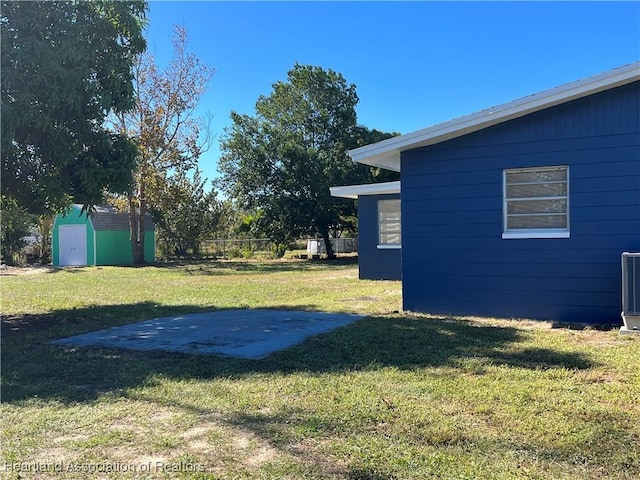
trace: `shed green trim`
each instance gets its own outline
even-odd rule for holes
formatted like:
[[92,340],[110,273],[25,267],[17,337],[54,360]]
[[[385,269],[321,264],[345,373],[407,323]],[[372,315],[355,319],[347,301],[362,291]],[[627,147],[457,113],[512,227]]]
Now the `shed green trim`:
[[86,213],[81,213],[81,208],[74,205],[66,215],[57,215],[54,221],[52,232],[52,263],[56,266],[60,266],[60,226],[69,225],[85,225],[86,229],[86,248],[87,254],[86,265],[95,265],[95,254],[94,229],[90,218],[87,217]]

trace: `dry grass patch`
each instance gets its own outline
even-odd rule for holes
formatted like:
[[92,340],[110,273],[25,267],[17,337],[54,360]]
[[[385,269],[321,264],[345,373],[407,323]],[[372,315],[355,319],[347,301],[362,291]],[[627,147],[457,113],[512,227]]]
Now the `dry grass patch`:
[[[121,479],[378,479],[627,479],[640,478],[640,338],[592,328],[577,330],[542,322],[473,318],[452,318],[400,312],[400,283],[358,281],[356,265],[315,262],[254,262],[246,261],[145,267],[60,270],[40,275],[2,276],[3,300],[1,440],[3,465],[61,462],[75,466],[134,465],[138,470],[97,472],[89,478]],[[366,314],[367,318],[260,360],[241,360],[221,357],[57,347],[48,344],[55,338],[156,317],[232,308],[242,304],[252,308],[294,308]],[[1,478],[89,479],[87,472],[21,474],[5,467]]]

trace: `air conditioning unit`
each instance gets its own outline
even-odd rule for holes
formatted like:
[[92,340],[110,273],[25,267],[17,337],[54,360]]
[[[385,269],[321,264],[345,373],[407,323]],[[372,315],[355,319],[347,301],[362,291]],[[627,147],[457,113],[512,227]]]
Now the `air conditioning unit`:
[[635,333],[640,334],[640,253],[634,253],[624,252],[622,255],[622,314],[624,325],[620,330],[621,333]]

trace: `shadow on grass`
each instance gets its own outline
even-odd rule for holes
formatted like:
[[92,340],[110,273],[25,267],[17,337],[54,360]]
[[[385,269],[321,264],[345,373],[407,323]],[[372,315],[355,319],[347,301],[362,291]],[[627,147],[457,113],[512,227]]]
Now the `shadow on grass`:
[[217,310],[214,306],[198,307],[191,305],[179,305],[171,306],[163,305],[152,302],[141,302],[133,304],[102,306],[92,306],[67,310],[59,310],[46,314],[4,315],[1,320],[3,345],[13,345],[32,348],[56,339],[129,324],[160,317],[169,317],[183,314],[213,312]]
[[157,268],[178,270],[183,270],[185,274],[218,275],[231,274],[242,272],[274,273],[281,272],[303,272],[329,266],[336,269],[353,267],[358,264],[358,256],[351,256],[347,257],[339,257],[335,259],[305,260],[287,259],[256,261],[255,259],[241,260],[223,260],[173,261],[162,263],[156,263],[148,265]]
[[[32,398],[53,399],[66,403],[92,401],[104,394],[147,385],[159,377],[181,379],[205,379],[241,377],[255,373],[332,372],[370,370],[391,366],[401,369],[414,369],[445,366],[459,367],[470,361],[487,365],[503,364],[521,368],[542,369],[558,367],[577,369],[590,368],[593,364],[589,358],[580,354],[530,348],[523,350],[514,346],[527,334],[513,327],[482,325],[450,319],[428,319],[399,315],[384,317],[369,317],[326,334],[307,339],[303,344],[279,351],[262,360],[237,359],[210,355],[196,356],[159,351],[145,352],[99,348],[78,348],[53,346],[49,342],[54,339],[153,318],[189,313],[200,313],[214,309],[197,309],[190,305],[168,306],[145,302],[136,304],[91,307],[60,311],[51,314],[2,318],[2,402],[18,402]],[[319,311],[312,304],[298,310]],[[292,309],[288,306],[273,309]]]
[[261,262],[252,261],[232,260],[204,262],[200,262],[192,264],[177,264],[155,265],[161,268],[180,268],[184,269],[185,274],[198,275],[219,275],[241,273],[245,272],[250,273],[266,273],[303,272],[326,268],[328,266],[334,269],[350,268],[358,264],[358,257],[345,257],[329,260],[325,259],[321,260],[268,260]]
[[[275,260],[267,259],[261,261],[254,258],[245,260],[239,259],[232,260],[214,259],[209,260],[205,259],[182,260],[148,263],[141,265],[119,265],[118,268],[129,269],[154,268],[182,271],[189,275],[221,275],[245,272],[267,273],[288,272],[301,272],[325,268],[329,266],[336,269],[353,267],[358,265],[358,257],[353,255],[330,259],[309,260],[289,259],[279,259]],[[71,266],[65,267],[53,266],[34,266],[26,268],[39,273],[55,274],[63,272],[70,274],[81,273],[87,269],[95,269],[108,268],[103,266]],[[17,276],[23,273],[9,271],[1,273],[1,276]]]

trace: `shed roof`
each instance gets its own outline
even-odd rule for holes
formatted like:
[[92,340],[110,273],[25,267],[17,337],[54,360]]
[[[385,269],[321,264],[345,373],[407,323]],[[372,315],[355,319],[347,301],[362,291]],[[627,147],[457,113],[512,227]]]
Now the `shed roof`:
[[[129,217],[127,213],[119,212],[114,207],[106,205],[101,206],[95,206],[93,211],[89,214],[94,230],[98,231],[117,230],[129,231]],[[149,213],[145,214],[145,230],[154,230],[154,224]],[[82,209],[83,205],[79,204],[74,204],[75,208]]]
[[400,155],[403,151],[439,143],[544,109],[640,80],[640,61],[557,87],[507,103],[410,133],[351,150],[348,155],[357,162],[394,171],[400,171]]

